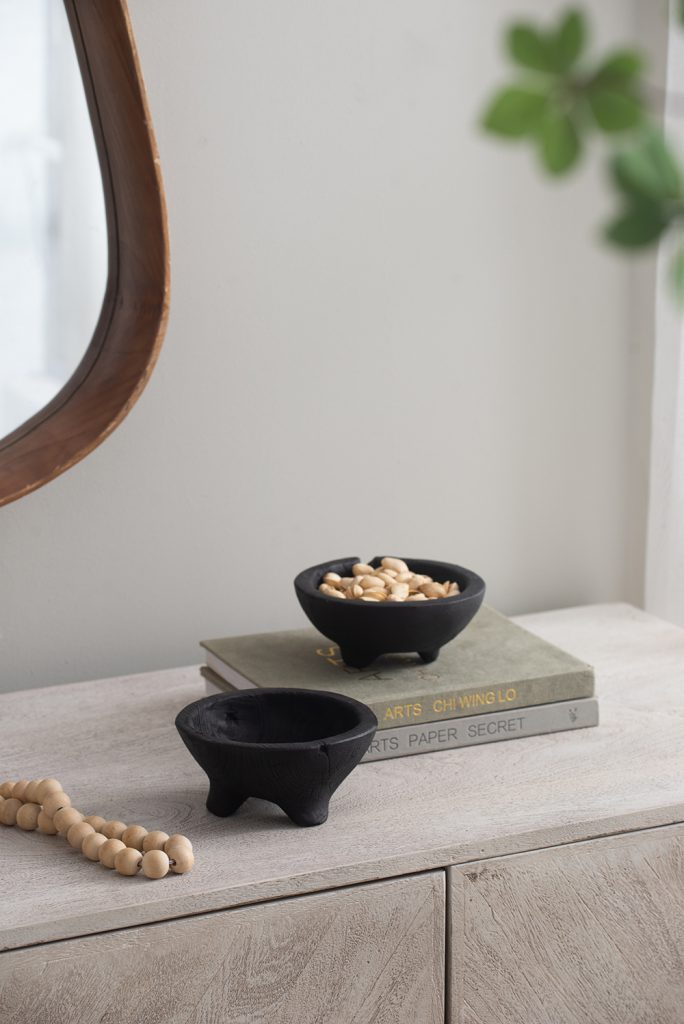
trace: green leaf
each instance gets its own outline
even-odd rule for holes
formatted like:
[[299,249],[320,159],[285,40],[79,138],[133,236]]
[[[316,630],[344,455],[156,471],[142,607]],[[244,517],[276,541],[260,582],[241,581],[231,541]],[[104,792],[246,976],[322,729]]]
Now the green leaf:
[[581,143],[575,126],[571,118],[566,113],[556,110],[548,110],[540,124],[538,135],[541,159],[546,169],[553,175],[560,175],[572,168],[579,158],[581,150]]
[[606,133],[613,133],[625,131],[635,128],[641,120],[643,115],[643,105],[641,100],[631,93],[605,89],[597,89],[589,92],[587,97],[594,117],[600,129]]
[[677,300],[680,306],[684,306],[684,244],[680,244],[672,260],[670,271],[672,286]]
[[518,87],[510,87],[502,90],[495,96],[483,117],[483,126],[490,132],[512,138],[520,138],[535,132],[547,103],[547,97],[544,93]]
[[580,10],[574,9],[567,12],[553,38],[552,45],[554,56],[555,67],[560,72],[568,71],[576,62],[584,49],[587,35],[587,26],[584,16]]
[[682,173],[677,159],[660,131],[655,129],[644,136],[638,145],[616,155],[611,162],[612,175],[619,189],[626,194],[657,200],[682,198],[684,189]]
[[508,32],[507,39],[508,49],[514,61],[526,68],[554,74],[557,70],[556,58],[552,42],[532,25],[527,23],[518,23],[511,26]]
[[635,79],[644,71],[645,61],[641,53],[634,50],[621,50],[610,53],[599,67],[592,80],[591,87],[608,88],[631,86],[633,87]]
[[679,0],[679,20],[681,24],[684,24],[684,0]]
[[632,249],[648,247],[657,241],[667,227],[670,219],[661,204],[643,199],[635,199],[606,229],[606,238],[619,247]]

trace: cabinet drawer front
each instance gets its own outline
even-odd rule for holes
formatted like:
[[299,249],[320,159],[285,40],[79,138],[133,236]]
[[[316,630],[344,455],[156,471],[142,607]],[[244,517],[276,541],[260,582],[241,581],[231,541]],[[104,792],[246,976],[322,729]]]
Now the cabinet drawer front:
[[445,874],[437,872],[405,878],[43,945],[0,954],[0,1018],[4,1024],[163,1024],[360,1024],[442,1024],[444,1017]]
[[684,827],[679,825],[475,863],[451,869],[451,1021],[460,1024],[681,1024],[684,1020]]

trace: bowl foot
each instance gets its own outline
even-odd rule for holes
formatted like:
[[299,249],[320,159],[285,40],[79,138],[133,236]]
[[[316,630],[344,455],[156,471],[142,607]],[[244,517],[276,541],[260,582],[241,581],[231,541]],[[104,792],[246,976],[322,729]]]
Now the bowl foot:
[[379,657],[379,652],[366,650],[359,648],[340,647],[340,653],[343,661],[350,667],[362,669],[369,665]]
[[228,788],[215,780],[210,780],[210,787],[208,796],[206,802],[207,809],[213,814],[217,816],[224,817],[232,815],[247,800],[247,795],[242,794]]
[[438,658],[439,652],[439,647],[438,649],[426,651],[419,651],[418,653],[420,658],[424,663],[428,664],[434,662]]
[[321,797],[319,800],[310,802],[305,805],[281,804],[281,808],[294,824],[303,827],[309,827],[322,824],[328,819],[328,808],[329,802],[328,798]]
[[[316,798],[312,798],[305,802],[283,802],[278,804],[295,825],[307,827],[323,824],[328,819],[329,798],[326,794]],[[209,792],[206,802],[207,809],[213,814],[220,817],[225,817],[233,815],[245,801],[249,798],[249,794],[238,793],[211,779]]]

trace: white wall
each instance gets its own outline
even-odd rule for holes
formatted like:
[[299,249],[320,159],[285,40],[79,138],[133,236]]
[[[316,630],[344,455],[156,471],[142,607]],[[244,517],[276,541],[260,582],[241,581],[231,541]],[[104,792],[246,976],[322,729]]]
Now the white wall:
[[[107,442],[68,474],[0,512],[1,688],[13,689],[199,661],[200,637],[298,626],[304,623],[290,584],[297,569],[330,556],[389,552],[455,560],[479,570],[489,583],[489,600],[506,613],[641,596],[650,317],[634,332],[634,298],[647,280],[596,243],[597,226],[610,207],[598,168],[586,165],[570,184],[550,184],[541,177],[527,152],[485,139],[473,126],[484,99],[507,74],[497,43],[502,25],[513,13],[546,16],[560,5],[543,0],[260,0],[129,0],[162,156],[172,233],[172,314],[167,340],[151,384],[130,416]],[[590,0],[601,44],[634,39],[636,4],[618,0]]]

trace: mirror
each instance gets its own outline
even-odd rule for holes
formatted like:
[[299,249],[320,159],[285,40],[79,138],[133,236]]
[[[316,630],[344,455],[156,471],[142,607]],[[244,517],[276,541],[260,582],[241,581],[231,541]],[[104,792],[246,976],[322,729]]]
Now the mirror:
[[125,0],[0,0],[0,82],[4,101],[0,109],[0,506],[40,487],[87,455],[118,426],[140,395],[152,371],[163,339],[169,304],[169,260],[165,205],[155,140]]
[[104,198],[97,153],[76,53],[64,6],[55,0],[0,0],[0,94],[13,100],[0,105],[0,321],[3,333],[0,348],[0,438],[12,432],[49,402],[74,373],[89,345],[102,307],[107,275],[107,239]]

